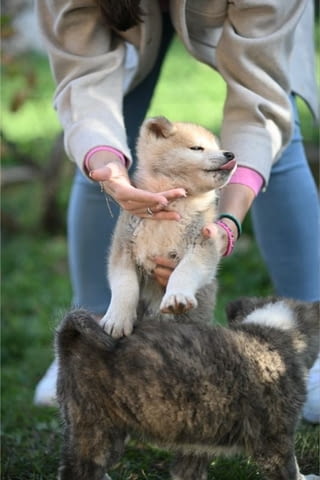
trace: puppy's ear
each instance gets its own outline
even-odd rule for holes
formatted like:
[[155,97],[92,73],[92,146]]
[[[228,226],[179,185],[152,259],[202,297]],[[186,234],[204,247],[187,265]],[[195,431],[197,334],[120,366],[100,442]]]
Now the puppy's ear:
[[172,123],[166,118],[162,116],[158,116],[158,117],[149,118],[144,122],[143,127],[158,138],[167,138],[175,133],[176,129],[176,128],[173,123]]
[[242,321],[252,312],[257,309],[263,308],[267,305],[273,304],[283,300],[281,297],[273,296],[266,297],[241,297],[238,299],[230,302],[226,307],[226,312],[229,325],[230,324],[237,321]]
[[229,325],[230,324],[237,322],[243,321],[246,316],[252,312],[257,306],[257,299],[253,297],[242,297],[238,299],[230,302],[226,305],[226,312]]

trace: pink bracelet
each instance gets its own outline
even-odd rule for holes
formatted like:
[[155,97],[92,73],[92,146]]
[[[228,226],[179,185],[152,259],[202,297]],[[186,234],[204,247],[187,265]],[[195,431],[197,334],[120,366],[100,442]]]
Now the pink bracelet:
[[223,255],[224,256],[229,256],[232,252],[234,248],[235,244],[234,234],[227,224],[222,221],[223,220],[219,220],[215,222],[215,223],[220,226],[224,229],[227,235],[227,241],[228,241],[226,249]]
[[97,146],[88,151],[84,159],[83,166],[86,173],[89,177],[90,168],[89,167],[89,161],[92,156],[96,153],[100,151],[108,151],[115,154],[121,161],[123,165],[127,167],[127,162],[126,158],[121,151],[118,150],[113,147],[109,146]]

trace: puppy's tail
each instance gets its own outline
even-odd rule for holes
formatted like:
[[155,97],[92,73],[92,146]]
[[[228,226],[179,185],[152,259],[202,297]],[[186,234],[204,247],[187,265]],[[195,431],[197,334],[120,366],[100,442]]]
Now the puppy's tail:
[[107,334],[92,316],[86,310],[75,310],[68,313],[62,321],[56,331],[55,342],[57,353],[65,355],[72,354],[74,351],[76,344],[89,347],[95,351],[108,352],[112,352],[117,344],[117,341]]

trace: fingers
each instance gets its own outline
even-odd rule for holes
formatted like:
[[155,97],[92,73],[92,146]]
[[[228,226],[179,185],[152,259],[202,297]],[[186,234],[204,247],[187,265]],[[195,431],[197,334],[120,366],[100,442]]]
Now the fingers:
[[218,225],[214,224],[215,223],[212,223],[205,225],[202,230],[202,233],[205,238],[215,238],[218,234]]
[[90,178],[95,181],[100,182],[106,181],[109,180],[112,175],[112,170],[109,165],[105,165],[101,167],[94,170],[91,170],[89,173]]
[[90,176],[93,180],[98,181],[102,184],[105,191],[114,198],[114,199],[122,208],[135,215],[145,218],[152,218],[156,220],[164,219],[167,220],[180,220],[180,215],[175,212],[166,210],[166,207],[173,201],[179,198],[186,196],[186,191],[182,188],[177,188],[162,192],[151,192],[134,187],[131,183],[126,169],[122,164],[115,162],[111,162],[101,167],[90,172]]
[[156,268],[160,268],[169,269],[171,273],[172,272],[176,266],[178,261],[171,259],[166,258],[168,257],[156,256],[152,258],[153,262],[156,264]]
[[167,199],[163,196],[161,194],[149,192],[144,190],[138,189],[132,186],[122,186],[124,187],[118,185],[116,199],[121,206],[126,210],[133,214],[143,215],[146,213],[147,207],[151,209],[153,213],[155,213],[163,208],[167,207],[168,203]]
[[151,260],[153,260],[155,264],[154,273],[154,277],[159,284],[164,287],[166,287],[168,283],[171,274],[176,266],[177,262],[173,260],[169,259],[165,257],[155,257]]
[[157,281],[159,285],[165,288],[166,288],[170,276],[171,275],[166,273],[168,272],[161,272],[158,271],[154,273],[154,277],[156,281]]
[[131,214],[144,218],[152,220],[166,220],[179,221],[181,218],[180,214],[174,211],[165,210],[159,210],[159,207],[151,208],[149,207],[141,209],[141,207],[137,207],[139,208],[129,210]]
[[132,186],[130,191],[126,188],[122,189],[119,185],[118,192],[118,200],[122,207],[130,212],[130,213],[144,217],[148,208],[153,211],[153,219],[167,219],[180,220],[180,215],[164,210],[172,201],[186,196],[185,190],[180,188],[163,192],[155,193],[133,187]]
[[181,218],[180,214],[174,211],[169,211],[163,210],[154,214],[151,218],[157,220],[166,220],[179,221]]
[[169,202],[179,198],[186,197],[187,195],[185,189],[181,188],[176,188],[167,191],[161,192],[159,193],[164,196],[167,200]]
[[226,234],[226,233],[223,228],[221,228],[218,224],[214,223],[210,223],[205,225],[202,230],[202,235],[206,238],[214,238],[219,246],[218,248],[221,256],[226,251],[228,240]]

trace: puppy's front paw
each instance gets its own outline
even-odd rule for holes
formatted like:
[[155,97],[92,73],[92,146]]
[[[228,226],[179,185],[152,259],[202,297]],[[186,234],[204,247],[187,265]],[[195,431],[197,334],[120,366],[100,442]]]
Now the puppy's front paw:
[[119,338],[123,336],[129,336],[132,332],[135,319],[135,315],[129,316],[114,315],[113,313],[108,310],[104,317],[100,320],[100,324],[107,333],[114,338]]
[[193,308],[197,307],[198,303],[194,295],[190,294],[186,294],[178,292],[176,293],[172,293],[168,292],[163,298],[160,307],[160,311],[163,313],[180,314],[184,313]]

